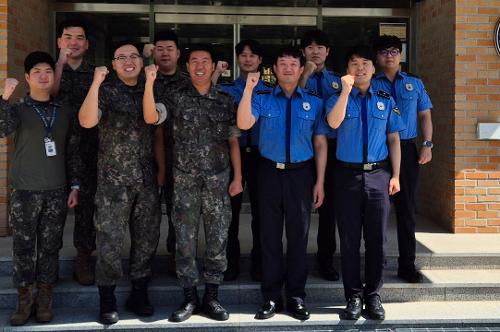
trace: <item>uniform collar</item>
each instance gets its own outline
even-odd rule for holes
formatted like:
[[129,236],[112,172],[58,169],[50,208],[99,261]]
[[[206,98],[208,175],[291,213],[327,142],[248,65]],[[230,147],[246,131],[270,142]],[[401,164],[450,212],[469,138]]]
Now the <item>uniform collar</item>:
[[217,86],[213,84],[211,84],[210,88],[207,94],[205,95],[201,95],[197,89],[194,86],[191,81],[188,82],[190,83],[186,85],[187,89],[187,90],[191,96],[199,96],[206,97],[210,99],[216,99],[216,98],[218,94]]
[[[40,102],[33,100],[28,94],[27,96],[23,98],[23,101],[26,105],[31,107],[31,106],[35,105]],[[49,104],[49,106],[57,107],[61,107],[61,104],[56,101],[55,101],[53,97],[50,97]]]
[[158,76],[157,78],[161,80],[176,81],[184,79],[184,77],[181,71],[177,68],[173,75],[167,75],[160,72],[158,72]]
[[79,72],[93,72],[94,68],[94,66],[90,64],[84,59],[83,58],[82,62],[79,67],[78,67],[74,70],[67,64],[64,65],[64,71]]
[[[280,94],[280,93],[284,95],[283,91],[282,90],[280,85],[278,84],[277,83],[273,90],[273,95],[278,96],[276,95]],[[304,96],[304,92],[302,88],[301,88],[298,84],[294,93],[294,94],[298,94],[302,99]]]
[[[389,79],[388,79],[383,71],[382,71],[375,75],[376,80],[377,79],[381,79],[381,78],[385,79],[389,81]],[[399,71],[398,71],[395,76],[395,79],[400,78],[404,78],[406,75],[406,73]]]
[[[355,99],[356,98],[359,96],[363,96],[361,94],[361,91],[357,88],[353,86],[351,92],[351,93]],[[373,95],[374,91],[373,90],[372,85],[370,85],[368,91],[367,95]]]

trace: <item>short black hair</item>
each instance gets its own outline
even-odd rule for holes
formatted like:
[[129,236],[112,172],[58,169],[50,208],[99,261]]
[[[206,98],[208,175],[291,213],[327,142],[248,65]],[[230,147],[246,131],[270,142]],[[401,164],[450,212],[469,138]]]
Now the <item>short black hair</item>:
[[290,45],[283,47],[277,54],[274,63],[277,64],[279,58],[290,56],[291,57],[299,59],[301,67],[302,65],[303,67],[305,63],[305,59],[301,51],[297,48]]
[[376,38],[375,39],[373,43],[373,48],[375,52],[377,52],[381,50],[388,49],[392,47],[397,48],[401,53],[402,51],[402,43],[400,39],[396,36],[392,35],[383,35]]
[[154,40],[154,44],[155,44],[159,41],[173,41],[175,44],[177,48],[179,48],[178,37],[176,33],[174,31],[170,30],[165,30],[155,33]]
[[69,20],[65,20],[60,23],[57,29],[57,36],[60,37],[62,36],[64,29],[70,28],[73,27],[78,27],[83,29],[85,36],[86,40],[87,38],[87,32],[88,30],[87,25],[84,21],[76,19],[67,19]]
[[313,43],[313,42],[319,45],[325,46],[327,48],[331,47],[330,46],[330,41],[328,37],[325,32],[319,29],[315,29],[313,30],[309,30],[305,32],[301,39],[301,48],[305,48]]
[[209,53],[209,54],[211,58],[214,63],[216,62],[214,56],[214,54],[212,48],[209,44],[195,44],[197,45],[193,45],[187,50],[186,55],[186,61],[189,62],[190,57],[193,52],[198,51],[203,51]]
[[357,45],[349,49],[346,55],[345,61],[345,65],[347,69],[350,60],[355,56],[356,56],[369,60],[374,64],[375,64],[375,56],[372,48],[367,45],[366,45],[360,44],[362,45]]
[[251,51],[253,53],[261,57],[263,56],[263,52],[261,44],[257,41],[252,39],[248,39],[240,41],[237,45],[236,44],[235,51],[237,56],[238,56],[243,53],[245,47],[248,47]]
[[55,69],[55,62],[51,55],[45,52],[41,51],[35,51],[27,55],[24,61],[24,65],[25,73],[29,74],[30,70],[38,64],[43,63],[48,64],[54,71]]
[[114,55],[117,49],[126,45],[130,45],[135,47],[138,51],[140,55],[140,51],[139,50],[141,49],[138,44],[131,40],[122,40],[114,43],[112,48],[111,57],[114,58]]

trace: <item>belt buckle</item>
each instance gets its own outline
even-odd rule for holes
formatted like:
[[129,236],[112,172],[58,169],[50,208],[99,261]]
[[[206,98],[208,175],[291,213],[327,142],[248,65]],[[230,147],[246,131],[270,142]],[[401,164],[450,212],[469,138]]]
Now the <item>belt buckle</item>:
[[276,163],[276,167],[277,169],[281,169],[284,170],[285,168],[285,163],[278,163],[280,162]]
[[371,171],[373,169],[373,165],[375,164],[371,163],[365,163],[367,164],[363,164],[363,170],[366,171]]
[[250,153],[252,150],[252,148],[250,147],[246,147],[245,150],[245,152]]

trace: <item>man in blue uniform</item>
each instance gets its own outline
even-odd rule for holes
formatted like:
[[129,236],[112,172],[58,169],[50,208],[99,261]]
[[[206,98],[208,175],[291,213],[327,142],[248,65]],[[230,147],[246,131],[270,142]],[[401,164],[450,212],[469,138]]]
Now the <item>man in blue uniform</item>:
[[[254,281],[260,281],[261,277],[261,253],[257,195],[258,161],[260,157],[258,150],[259,134],[259,127],[256,125],[248,130],[241,131],[241,135],[239,141],[241,153],[242,183],[247,184],[250,199],[252,220],[251,223],[253,242],[251,254],[251,268],[250,272],[251,276]],[[228,93],[234,98],[235,106],[237,107],[242,97],[245,86],[248,73],[255,73],[259,72],[259,67],[262,62],[262,49],[260,43],[255,40],[243,40],[235,46],[240,75],[233,83],[225,83],[220,86],[222,90]],[[239,223],[239,218],[242,202],[243,194],[239,194],[231,198],[232,212],[232,218],[229,230],[227,250],[228,267],[224,275],[224,280],[235,280],[239,273],[240,244],[238,239]],[[259,79],[256,89],[261,90],[271,89],[272,85]],[[221,73],[221,69],[228,66],[226,63],[216,69],[216,77],[218,78]]]
[[[365,301],[366,315],[371,319],[385,319],[385,312],[380,299],[379,292],[383,284],[383,270],[385,262],[384,247],[390,206],[389,197],[399,191],[400,146],[398,132],[404,129],[399,110],[388,92],[374,89],[371,85],[371,79],[375,71],[374,60],[371,49],[365,46],[357,46],[350,51],[346,60],[347,74],[342,77],[342,92],[338,95],[333,95],[326,104],[328,124],[338,132],[337,165],[334,176],[336,213],[341,245],[342,275],[347,306],[344,312],[344,319],[359,319]],[[365,286],[361,281],[359,248],[362,232],[365,243]]]
[[[333,193],[334,184],[333,181],[333,171],[335,162],[336,148],[336,131],[332,130],[327,134],[328,142],[328,153],[325,177],[325,197],[323,205],[318,209],[319,219],[317,242],[318,247],[317,258],[320,273],[326,280],[335,281],[339,279],[339,275],[333,265],[333,258],[336,248],[334,204]],[[304,34],[301,40],[301,44],[306,61],[304,72],[301,81],[301,87],[314,91],[325,101],[332,95],[340,92],[341,88],[341,81],[340,76],[328,70],[325,65],[326,60],[330,52],[330,44],[328,36],[322,30],[310,30]]]
[[[258,196],[259,204],[259,214],[261,226],[262,262],[262,279],[261,288],[265,302],[256,315],[256,319],[268,319],[283,308],[282,289],[284,283],[287,302],[287,311],[295,318],[302,320],[308,319],[310,315],[304,302],[307,273],[306,254],[308,234],[310,222],[311,202],[314,201],[316,209],[322,204],[324,193],[324,175],[326,164],[327,144],[325,134],[329,131],[324,119],[323,102],[314,92],[307,92],[298,86],[299,79],[303,71],[304,61],[299,50],[287,46],[278,54],[274,67],[278,84],[273,90],[261,90],[253,91],[258,83],[259,73],[248,73],[245,89],[238,108],[237,123],[240,128],[246,130],[258,122],[260,126],[259,150],[262,157],[259,162]],[[286,227],[287,245],[286,270],[283,255],[282,235],[284,219]],[[317,182],[313,185],[313,156],[316,160]]]
[[[385,35],[375,39],[374,48],[377,53],[377,60],[382,72],[375,76],[375,82],[380,88],[390,91],[401,112],[401,117],[407,129],[401,132],[401,172],[400,176],[401,190],[394,198],[394,203],[396,210],[399,253],[398,268],[398,276],[408,282],[413,283],[423,282],[422,274],[415,267],[415,253],[416,249],[415,228],[416,223],[415,216],[415,199],[419,170],[419,166],[428,163],[432,158],[432,123],[431,112],[432,104],[421,80],[416,76],[400,71],[402,44],[398,37]],[[416,145],[417,128],[419,118],[423,139],[419,152]]]

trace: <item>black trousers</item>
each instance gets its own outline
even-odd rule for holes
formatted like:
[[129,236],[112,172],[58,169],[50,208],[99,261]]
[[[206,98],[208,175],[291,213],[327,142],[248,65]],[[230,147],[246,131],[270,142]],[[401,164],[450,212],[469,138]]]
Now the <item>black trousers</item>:
[[[258,175],[258,166],[260,155],[256,147],[248,151],[243,146],[241,150],[242,176],[243,187],[247,187],[249,194],[251,209],[251,214],[252,218],[251,223],[253,243],[251,254],[252,260],[252,264],[261,264],[261,250],[259,226],[257,181]],[[240,245],[238,237],[239,229],[239,219],[243,197],[242,193],[231,198],[232,218],[228,233],[228,243],[226,252],[229,266],[234,266],[238,264],[240,256]],[[234,173],[231,170],[231,181]]]
[[331,264],[336,248],[336,241],[335,230],[336,226],[335,217],[334,186],[335,186],[334,175],[334,171],[336,160],[336,139],[328,139],[328,156],[325,175],[325,197],[322,205],[318,210],[319,219],[317,241],[318,250],[317,252],[317,256],[321,264]]
[[[385,263],[385,253],[386,231],[390,206],[388,191],[390,176],[389,169],[382,168],[371,171],[365,171],[346,168],[339,166],[335,170],[335,198],[337,222],[340,238],[342,275],[346,300],[353,296],[366,297],[371,295],[378,294],[383,284],[383,271]],[[365,285],[361,282],[360,259],[360,246],[362,233],[365,243]]]
[[418,155],[417,148],[414,142],[410,144],[401,144],[401,151],[400,183],[401,189],[394,197],[394,203],[396,211],[397,223],[397,230],[399,254],[398,264],[400,270],[412,271],[414,269],[416,246],[415,231],[416,221],[415,214],[416,204],[415,200],[419,172]]
[[[272,300],[276,301],[281,299],[283,285],[285,285],[285,292],[287,299],[293,299],[297,301],[304,300],[305,296],[305,287],[307,276],[307,247],[312,201],[313,173],[313,163],[309,162],[303,168],[281,170],[274,167],[262,159],[259,164],[258,196],[261,227],[262,261],[262,277],[261,290],[265,301]],[[286,231],[287,247],[285,260],[283,256],[283,248],[282,237],[284,224]]]

